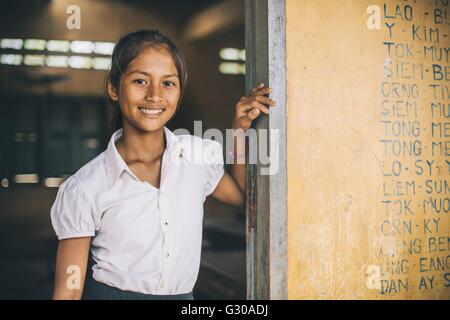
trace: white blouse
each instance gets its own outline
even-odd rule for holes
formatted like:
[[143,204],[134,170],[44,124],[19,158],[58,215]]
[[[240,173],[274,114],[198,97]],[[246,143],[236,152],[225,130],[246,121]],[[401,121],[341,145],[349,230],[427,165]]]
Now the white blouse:
[[189,135],[176,136],[164,126],[166,145],[161,164],[161,181],[159,189],[137,178],[128,167],[116,149],[115,142],[122,134],[122,128],[113,134],[106,150],[67,179],[59,188],[56,199],[51,209],[51,221],[58,239],[62,239],[92,236],[91,251],[95,264],[93,268],[93,278],[99,282],[127,291],[159,295],[184,294],[192,291],[197,279],[200,263],[202,239],[203,213],[203,206],[207,196],[212,194],[224,173],[222,147],[218,142]]

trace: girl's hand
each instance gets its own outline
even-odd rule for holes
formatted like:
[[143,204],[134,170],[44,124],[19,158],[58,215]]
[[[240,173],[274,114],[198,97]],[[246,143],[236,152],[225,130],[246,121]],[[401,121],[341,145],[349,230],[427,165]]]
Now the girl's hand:
[[233,122],[233,129],[242,129],[245,131],[251,127],[252,123],[262,112],[266,114],[270,112],[268,107],[277,105],[275,101],[266,96],[272,92],[271,88],[267,87],[262,83],[252,89],[250,96],[246,97],[242,97],[236,105],[236,109],[235,116]]

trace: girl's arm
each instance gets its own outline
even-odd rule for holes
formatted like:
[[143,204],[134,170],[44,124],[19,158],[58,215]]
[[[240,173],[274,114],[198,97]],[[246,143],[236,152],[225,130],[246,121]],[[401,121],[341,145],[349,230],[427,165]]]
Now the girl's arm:
[[269,114],[269,108],[266,106],[275,106],[277,102],[265,96],[272,92],[272,89],[263,85],[265,84],[260,84],[252,89],[250,97],[242,97],[236,105],[236,110],[233,122],[233,128],[235,131],[234,144],[235,148],[234,153],[234,163],[232,169],[232,176],[225,173],[212,195],[215,198],[230,205],[241,207],[244,205],[246,188],[246,174],[245,155],[245,138],[244,133],[251,127],[252,123],[261,113]]
[[216,199],[226,204],[238,207],[243,207],[245,199],[244,197],[244,193],[238,185],[235,179],[227,173],[225,172],[212,195]]
[[59,243],[57,252],[55,282],[53,297],[54,300],[80,300],[82,296],[88,261],[91,237],[85,237],[81,238],[75,238],[60,240]]

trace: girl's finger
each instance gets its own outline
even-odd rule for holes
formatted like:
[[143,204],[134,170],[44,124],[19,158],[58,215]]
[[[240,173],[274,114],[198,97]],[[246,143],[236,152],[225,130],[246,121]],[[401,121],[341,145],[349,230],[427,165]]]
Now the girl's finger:
[[255,99],[256,100],[261,103],[265,105],[272,106],[276,106],[276,101],[273,100],[267,97],[263,96],[256,96]]
[[252,121],[256,119],[260,114],[261,113],[260,110],[255,108],[256,109],[253,109],[249,112],[247,116],[250,121]]
[[255,100],[251,100],[250,102],[244,103],[239,106],[237,112],[239,116],[244,115],[251,110],[255,108],[256,108],[263,112],[264,113],[269,114],[269,109],[266,107],[261,103]]
[[241,102],[237,104],[237,110],[236,108],[237,113],[243,116],[247,114],[247,112],[253,108],[252,103],[253,100],[250,98],[246,98],[246,99],[239,101]]
[[256,91],[252,94],[253,98],[255,96],[262,96],[272,93],[272,88],[268,87],[263,87]]
[[264,83],[260,83],[251,90],[251,94],[252,94],[257,91],[263,88],[264,87]]

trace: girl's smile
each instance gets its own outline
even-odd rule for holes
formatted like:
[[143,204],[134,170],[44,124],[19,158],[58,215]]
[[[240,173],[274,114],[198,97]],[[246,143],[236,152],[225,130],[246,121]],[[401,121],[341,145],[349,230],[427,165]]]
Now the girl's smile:
[[161,115],[165,110],[164,108],[156,109],[149,108],[140,106],[139,108],[138,106],[139,111],[141,111],[144,116],[150,119],[155,119]]

